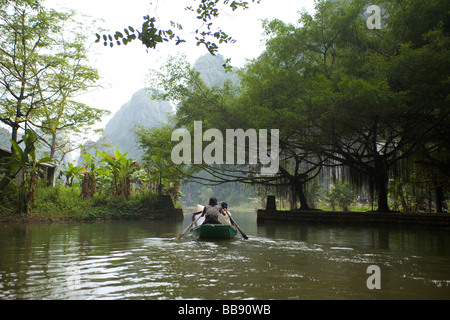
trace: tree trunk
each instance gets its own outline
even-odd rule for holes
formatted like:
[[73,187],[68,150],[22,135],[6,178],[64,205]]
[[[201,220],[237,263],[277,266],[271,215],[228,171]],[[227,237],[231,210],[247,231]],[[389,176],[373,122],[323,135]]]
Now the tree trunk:
[[19,209],[21,214],[27,213],[28,209],[27,204],[27,199],[26,180],[26,168],[22,167],[20,171],[21,178],[21,182],[19,188]]
[[388,203],[387,180],[387,175],[386,173],[382,173],[375,176],[375,183],[377,192],[378,204],[378,212],[390,212],[389,206]]
[[[17,143],[18,133],[18,126],[13,126],[12,129],[11,140],[12,140]],[[11,146],[11,156],[14,156],[16,153],[15,147],[14,149],[12,145]]]
[[292,211],[297,209],[297,194],[296,189],[294,184],[291,184],[290,189],[290,195],[289,199],[290,209]]
[[55,130],[54,132],[53,130],[51,140],[50,157],[52,159],[54,159],[56,151],[56,140],[57,138]]
[[162,175],[160,172],[159,180],[159,184],[157,188],[157,193],[158,195],[162,195]]
[[27,204],[29,203],[33,203],[35,200],[35,195],[36,189],[38,182],[38,174],[34,172],[32,172],[30,177],[29,188],[28,186],[27,197]]
[[308,204],[306,196],[304,190],[304,183],[301,181],[297,180],[295,183],[295,188],[298,198],[300,202],[300,206],[299,210],[309,210],[311,209]]
[[120,184],[120,192],[122,197],[126,200],[130,200],[131,196],[131,183],[130,176],[128,173],[126,176]]
[[95,193],[95,178],[94,173],[90,173],[86,172],[84,175],[81,186],[82,190],[81,191],[80,198],[85,199],[89,199],[93,197]]

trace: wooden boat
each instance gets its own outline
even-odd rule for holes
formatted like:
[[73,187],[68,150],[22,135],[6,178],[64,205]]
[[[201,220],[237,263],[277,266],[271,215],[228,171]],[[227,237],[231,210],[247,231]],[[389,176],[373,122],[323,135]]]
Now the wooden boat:
[[231,239],[237,235],[237,229],[233,226],[229,225],[217,224],[203,224],[192,229],[191,228],[191,232],[198,236],[199,239]]

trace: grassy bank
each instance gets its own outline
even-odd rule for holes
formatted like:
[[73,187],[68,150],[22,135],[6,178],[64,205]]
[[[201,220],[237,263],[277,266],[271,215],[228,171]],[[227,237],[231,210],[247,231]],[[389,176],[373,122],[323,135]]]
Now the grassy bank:
[[97,194],[91,199],[83,200],[79,197],[81,190],[77,187],[67,188],[61,185],[49,188],[45,187],[37,188],[35,201],[30,204],[29,212],[26,214],[20,214],[16,205],[17,193],[13,190],[9,190],[0,195],[1,202],[0,211],[0,221],[15,221],[19,222],[32,221],[84,221],[116,219],[137,218],[141,216],[147,212],[149,207],[155,206],[157,196],[154,194],[144,194],[140,193],[132,195],[130,200],[127,201],[120,197],[114,197],[108,194]]

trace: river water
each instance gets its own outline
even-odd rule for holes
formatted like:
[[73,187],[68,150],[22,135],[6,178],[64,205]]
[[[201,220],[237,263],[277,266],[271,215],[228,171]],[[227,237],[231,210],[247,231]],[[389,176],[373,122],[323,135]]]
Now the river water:
[[[0,300],[83,299],[165,299],[212,299],[216,300],[267,299],[283,300],[296,299],[450,299],[450,233],[446,230],[411,227],[353,227],[321,225],[309,225],[257,224],[255,212],[237,212],[233,216],[250,239],[245,240],[239,235],[231,241],[198,241],[188,234],[179,241],[173,239],[190,223],[189,216],[183,222],[145,221],[120,221],[72,224],[0,225]],[[375,266],[379,269],[373,272],[371,266]]]

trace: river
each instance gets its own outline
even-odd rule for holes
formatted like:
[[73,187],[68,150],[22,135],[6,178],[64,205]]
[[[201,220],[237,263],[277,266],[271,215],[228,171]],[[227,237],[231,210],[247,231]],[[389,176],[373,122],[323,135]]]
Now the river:
[[[353,227],[321,225],[256,224],[256,214],[252,212],[236,212],[233,217],[250,239],[245,240],[239,235],[231,241],[200,241],[187,234],[179,242],[173,239],[190,223],[189,216],[182,223],[148,220],[61,224],[0,225],[0,300],[62,300],[81,299],[85,300],[140,299],[156,300],[191,299],[237,300],[248,299],[302,300],[321,299],[450,299],[450,234],[448,230],[413,227]],[[371,289],[369,283],[380,285]],[[371,271],[374,265],[379,271]]]

